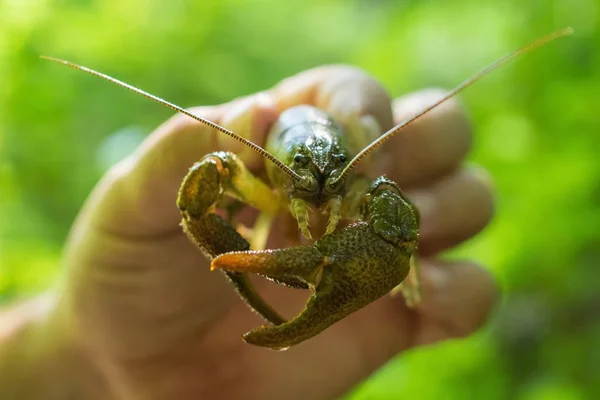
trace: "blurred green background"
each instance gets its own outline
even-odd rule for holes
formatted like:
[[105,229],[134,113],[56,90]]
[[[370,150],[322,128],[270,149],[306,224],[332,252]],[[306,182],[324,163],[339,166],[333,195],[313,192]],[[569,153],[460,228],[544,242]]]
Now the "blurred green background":
[[493,60],[550,31],[571,24],[577,35],[561,40],[503,67],[461,95],[477,129],[470,160],[491,170],[498,190],[497,217],[487,230],[449,256],[473,258],[488,266],[502,284],[503,299],[490,325],[472,337],[419,349],[398,357],[346,397],[350,399],[600,399],[600,187],[600,117],[599,0],[492,1],[390,1],[247,1],[39,0],[0,0],[0,293],[3,302],[48,288],[59,273],[62,244],[80,205],[105,169],[130,152],[152,129],[171,115],[170,111],[101,80],[39,59],[40,53],[60,57],[95,68],[185,106],[218,103],[270,87],[283,78],[324,62],[358,64],[379,79],[394,96],[429,86],[452,87]]

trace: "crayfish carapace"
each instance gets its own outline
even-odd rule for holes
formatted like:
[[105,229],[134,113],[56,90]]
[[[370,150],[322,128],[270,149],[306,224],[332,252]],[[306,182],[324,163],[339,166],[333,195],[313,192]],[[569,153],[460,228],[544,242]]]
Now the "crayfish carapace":
[[[419,232],[418,212],[395,183],[383,176],[373,180],[356,173],[355,166],[368,154],[398,132],[505,62],[557,38],[571,34],[572,30],[567,28],[548,35],[500,59],[462,83],[441,99],[414,116],[379,136],[362,150],[351,148],[342,127],[323,111],[309,106],[300,106],[284,111],[271,129],[264,149],[229,130],[173,104],[99,72],[66,61],[45,57],[103,78],[169,107],[236,139],[251,148],[269,161],[266,166],[271,187],[252,174],[234,153],[221,151],[208,154],[191,167],[181,186],[177,201],[182,217],[182,227],[189,237],[211,261],[211,269],[222,269],[245,302],[271,324],[247,332],[243,337],[246,342],[275,349],[284,349],[313,337],[338,321],[399,287],[410,305],[420,301],[418,274],[415,261]],[[228,221],[214,212],[224,197],[229,197],[254,207],[269,217],[283,212],[290,213],[297,222],[301,235],[312,240],[309,228],[309,210],[317,208],[329,211],[325,234],[310,244],[274,250],[250,249],[250,244]],[[303,311],[290,321],[286,321],[264,302],[249,282],[247,273],[254,273],[286,286],[310,290],[311,294]],[[351,224],[339,229],[338,224],[342,220]],[[256,241],[264,243],[266,238]]]

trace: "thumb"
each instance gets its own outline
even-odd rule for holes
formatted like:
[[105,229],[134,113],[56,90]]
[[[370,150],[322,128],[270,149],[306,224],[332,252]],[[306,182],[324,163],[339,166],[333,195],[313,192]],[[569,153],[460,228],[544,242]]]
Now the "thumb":
[[[177,115],[160,127],[146,139],[137,152],[108,172],[94,190],[80,214],[71,232],[65,255],[68,277],[66,299],[84,336],[84,340],[107,355],[139,357],[157,353],[189,336],[189,332],[205,329],[207,323],[229,307],[236,297],[235,293],[221,276],[210,272],[205,257],[187,238],[179,226],[180,217],[176,202],[178,188],[189,167],[207,153],[216,150],[215,132],[187,117]],[[222,106],[201,108],[192,111],[217,122],[232,113],[242,119],[245,113],[252,115],[251,132],[263,131],[271,114],[262,107],[237,103]],[[230,118],[229,122],[233,124],[237,118]],[[241,113],[237,106],[245,106]]]

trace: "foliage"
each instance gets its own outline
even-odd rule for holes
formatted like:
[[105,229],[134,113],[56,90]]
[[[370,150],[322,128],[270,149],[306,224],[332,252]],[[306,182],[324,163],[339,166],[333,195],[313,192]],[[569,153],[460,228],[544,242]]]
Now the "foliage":
[[137,145],[151,129],[170,116],[170,111],[98,79],[38,59],[39,54],[58,56],[101,70],[185,106],[219,103],[269,87],[284,77],[323,63],[348,63],[361,66],[383,82],[393,96],[428,86],[451,87],[499,56],[559,27],[573,25],[577,34],[527,56],[488,77],[460,96],[471,114],[477,134],[470,160],[491,170],[498,191],[497,218],[485,232],[450,256],[474,258],[488,266],[502,283],[503,300],[488,327],[473,337],[440,344],[401,355],[350,394],[349,399],[419,398],[424,399],[579,399],[600,397],[600,278],[599,186],[600,113],[595,109],[600,86],[598,19],[600,4],[597,0],[511,1],[355,0],[253,1],[33,0],[0,0],[0,294],[5,300],[45,289],[59,275],[61,246],[80,205],[103,172]]

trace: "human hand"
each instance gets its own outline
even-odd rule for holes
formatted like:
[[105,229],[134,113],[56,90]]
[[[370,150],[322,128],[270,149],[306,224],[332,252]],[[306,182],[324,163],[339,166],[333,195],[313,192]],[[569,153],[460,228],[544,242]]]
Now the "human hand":
[[[490,219],[493,210],[492,191],[483,172],[459,166],[470,145],[471,133],[466,118],[455,101],[449,101],[385,144],[373,170],[387,175],[402,187],[421,212],[421,266],[424,301],[416,310],[407,309],[402,298],[384,297],[338,323],[316,337],[282,353],[244,344],[240,335],[263,322],[248,310],[222,276],[209,270],[207,261],[181,231],[179,211],[175,204],[178,188],[189,167],[204,155],[217,149],[237,152],[255,172],[262,168],[262,161],[247,148],[180,114],[159,127],[132,156],[110,170],[93,192],[75,223],[66,251],[67,284],[59,306],[67,310],[75,339],[99,368],[116,397],[126,399],[257,398],[266,399],[295,398],[328,399],[345,392],[393,356],[412,347],[470,334],[484,322],[496,296],[496,284],[485,270],[469,262],[446,262],[435,258],[439,252],[456,245],[480,231]],[[380,86],[361,71],[349,67],[333,66],[314,69],[286,80],[269,91],[218,106],[197,108],[192,111],[262,145],[269,125],[282,110],[298,104],[312,104],[329,112],[343,123],[359,116],[372,115],[385,130],[441,97],[441,91],[429,90],[402,97],[392,103]],[[288,318],[297,313],[306,299],[301,293],[260,281],[256,285],[267,301]],[[268,247],[277,247],[277,241],[271,241]]]

